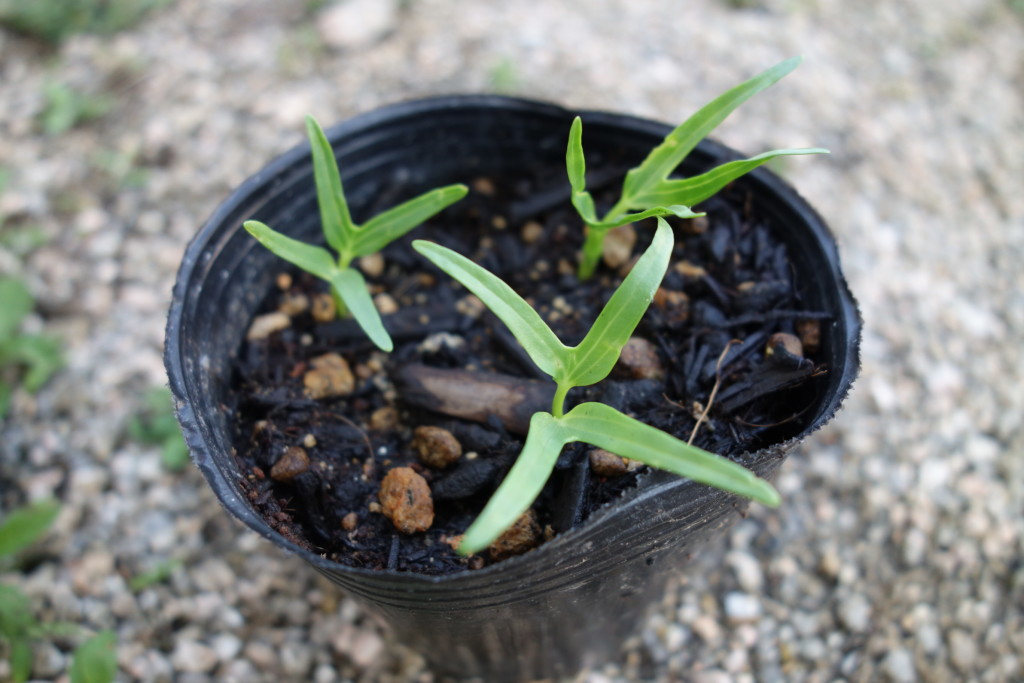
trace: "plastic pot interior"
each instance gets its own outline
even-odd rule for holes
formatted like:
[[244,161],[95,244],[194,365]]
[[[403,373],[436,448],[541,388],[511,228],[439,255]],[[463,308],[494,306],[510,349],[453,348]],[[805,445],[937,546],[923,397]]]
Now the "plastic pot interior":
[[[385,617],[402,641],[423,652],[439,674],[476,675],[491,680],[520,680],[573,673],[614,653],[619,642],[633,632],[648,603],[660,599],[668,575],[704,542],[732,523],[747,504],[734,496],[659,472],[614,506],[597,512],[581,528],[565,533],[528,554],[478,571],[436,577],[397,572],[353,570],[288,543],[249,507],[238,483],[244,476],[232,455],[231,367],[251,319],[283,264],[242,230],[243,221],[255,218],[306,241],[322,241],[308,144],[282,155],[239,187],[215,212],[189,245],[179,272],[167,326],[165,359],[179,419],[193,458],[225,507],[249,527],[302,558]],[[574,113],[548,104],[496,96],[456,96],[408,102],[362,115],[328,130],[356,221],[378,211],[377,196],[395,180],[404,181],[409,195],[451,182],[466,182],[541,162],[563,169],[566,137]],[[793,444],[832,418],[857,373],[860,320],[854,300],[842,276],[834,240],[818,214],[782,180],[761,168],[738,181],[751,190],[756,210],[787,245],[807,308],[833,314],[821,330],[827,371],[806,390],[813,405],[778,443],[743,458],[759,474],[771,476]],[[671,129],[663,124],[616,114],[583,112],[587,157],[621,153],[639,160]],[[688,175],[739,155],[707,140],[692,153],[682,169]],[[560,179],[551,191],[568,193],[568,182]]]

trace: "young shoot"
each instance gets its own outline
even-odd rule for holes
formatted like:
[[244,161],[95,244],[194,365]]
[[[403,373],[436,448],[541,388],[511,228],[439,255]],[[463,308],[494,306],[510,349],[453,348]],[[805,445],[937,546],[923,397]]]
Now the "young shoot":
[[780,156],[829,153],[826,149],[812,148],[772,150],[747,159],[728,162],[702,174],[688,178],[672,178],[668,177],[697,145],[704,138],[741,104],[754,95],[775,83],[798,66],[803,58],[795,57],[781,63],[724,93],[703,107],[675,129],[637,166],[626,174],[620,197],[602,217],[598,217],[593,199],[585,185],[585,163],[582,145],[582,122],[577,116],[571,127],[566,155],[566,166],[572,192],[572,203],[586,225],[586,234],[577,275],[582,280],[591,277],[601,256],[605,237],[610,229],[652,216],[675,215],[684,218],[697,216],[689,208],[711,197],[729,183],[772,159]]
[[509,472],[483,510],[464,535],[458,551],[465,556],[485,549],[532,505],[550,475],[562,448],[569,443],[580,441],[670,472],[756,500],[771,507],[777,506],[781,498],[772,485],[740,465],[696,447],[598,402],[584,402],[565,412],[564,404],[570,388],[598,383],[611,372],[623,348],[649,306],[666,271],[674,242],[671,228],[660,216],[654,239],[600,313],[583,340],[575,348],[564,345],[533,308],[498,277],[468,259],[440,245],[420,240],[413,241],[413,247],[478,297],[510,329],[535,364],[555,381],[556,389],[550,413],[536,412],[532,417],[523,449]]
[[312,151],[314,175],[322,228],[327,244],[337,252],[337,258],[325,248],[301,242],[276,231],[259,221],[249,220],[244,223],[245,229],[267,248],[281,258],[328,282],[340,317],[351,314],[373,343],[385,351],[392,351],[393,344],[369,293],[363,275],[351,265],[353,259],[373,254],[466,195],[469,188],[460,184],[434,189],[374,217],[360,226],[353,222],[343,190],[336,159],[331,146],[318,123],[312,117],[306,116],[306,127]]

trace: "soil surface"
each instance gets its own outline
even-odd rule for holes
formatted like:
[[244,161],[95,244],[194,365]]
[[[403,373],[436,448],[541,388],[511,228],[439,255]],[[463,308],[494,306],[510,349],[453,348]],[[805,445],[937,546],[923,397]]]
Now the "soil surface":
[[[543,189],[544,177],[511,179],[477,178],[468,198],[361,265],[397,345],[390,356],[376,350],[351,320],[326,319],[312,303],[327,300],[326,284],[301,272],[282,274],[257,317],[289,315],[288,327],[246,343],[237,366],[237,451],[250,500],[273,527],[297,544],[351,566],[437,574],[478,567],[531,547],[586,520],[592,512],[635,484],[640,467],[610,467],[586,444],[567,445],[534,508],[536,532],[512,552],[493,550],[485,557],[461,558],[451,546],[477,515],[522,449],[529,413],[549,409],[553,384],[530,360],[509,331],[468,292],[413,251],[408,242],[417,237],[443,243],[495,272],[533,305],[565,344],[579,343],[635,258],[651,243],[653,219],[619,230],[608,237],[604,260],[595,277],[580,283],[574,272],[582,237],[581,222],[568,202],[511,224],[507,217]],[[609,379],[571,392],[567,408],[583,400],[603,402],[687,441],[717,382],[719,391],[693,443],[716,453],[736,457],[793,434],[793,423],[814,395],[799,388],[810,375],[827,371],[814,362],[818,322],[825,314],[804,310],[785,248],[750,210],[743,191],[735,189],[705,203],[706,217],[675,222],[676,246],[660,291]],[[382,479],[397,468],[410,483],[403,497],[412,505],[416,486],[425,491],[419,522],[399,521],[380,492]],[[481,402],[481,387],[497,383],[507,392],[490,405],[484,401],[473,416],[444,406]],[[436,446],[451,454],[435,462],[418,434],[428,426],[450,443]],[[510,412],[508,395],[529,409]]]

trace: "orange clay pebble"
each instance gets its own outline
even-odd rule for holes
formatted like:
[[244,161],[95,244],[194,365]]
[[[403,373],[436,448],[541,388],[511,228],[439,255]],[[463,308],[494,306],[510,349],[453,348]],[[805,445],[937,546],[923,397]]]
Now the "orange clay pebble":
[[396,528],[402,533],[411,534],[428,530],[433,523],[434,511],[430,489],[425,479],[410,467],[398,467],[389,471],[382,481],[378,495],[383,514],[390,519]]
[[329,353],[311,360],[312,369],[305,373],[303,379],[306,395],[314,399],[320,399],[347,395],[355,389],[355,378],[346,360],[337,353]]
[[498,560],[524,553],[538,545],[541,538],[541,529],[537,521],[535,514],[531,508],[525,513],[508,529],[491,544],[488,550],[489,555],[492,560]]
[[418,453],[421,461],[425,464],[436,469],[443,469],[459,460],[462,454],[462,446],[455,436],[449,431],[443,428],[434,426],[420,426],[415,429],[412,444]]
[[309,459],[307,453],[302,447],[292,446],[287,448],[282,456],[273,466],[270,473],[271,478],[277,481],[289,481],[308,470],[309,466]]

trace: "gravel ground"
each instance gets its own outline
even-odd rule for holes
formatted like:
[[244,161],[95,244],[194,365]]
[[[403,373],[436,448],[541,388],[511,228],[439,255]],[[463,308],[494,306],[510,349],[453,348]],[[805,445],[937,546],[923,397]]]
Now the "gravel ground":
[[[626,1],[473,3],[450,0],[349,0],[338,5],[264,0],[179,0],[115,37],[76,36],[54,51],[0,30],[0,167],[10,172],[0,209],[10,228],[37,227],[48,240],[26,256],[0,250],[0,272],[22,275],[40,302],[29,326],[61,337],[68,364],[36,397],[18,394],[0,440],[0,491],[4,505],[56,494],[65,507],[30,570],[2,577],[31,593],[42,617],[116,630],[122,680],[431,681],[419,658],[392,641],[353,603],[301,563],[227,520],[196,471],[163,469],[158,449],[124,437],[147,389],[166,383],[160,356],[164,318],[177,263],[191,234],[233,186],[302,138],[304,113],[330,123],[385,103],[427,94],[495,90],[676,121],[721,90],[794,53],[807,57],[802,68],[729,119],[716,137],[751,154],[772,147],[819,145],[832,148],[832,157],[790,160],[782,170],[833,225],[866,322],[862,377],[838,418],[788,461],[779,483],[786,503],[776,512],[759,509],[695,562],[617,664],[581,675],[580,681],[1007,681],[1024,679],[1024,439],[1020,425],[1024,409],[1024,269],[1024,11],[1019,0],[914,0],[852,3],[839,0]],[[110,112],[61,134],[42,133],[46,83],[112,96]],[[64,680],[69,642],[37,649],[36,677]],[[129,579],[168,561],[180,562],[165,580],[132,592]]]

